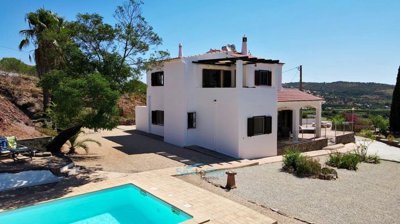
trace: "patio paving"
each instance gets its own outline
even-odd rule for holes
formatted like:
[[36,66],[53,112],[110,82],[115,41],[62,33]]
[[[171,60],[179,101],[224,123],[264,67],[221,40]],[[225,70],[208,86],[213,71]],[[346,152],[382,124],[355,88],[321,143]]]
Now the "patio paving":
[[[249,201],[253,201],[261,205],[279,210],[291,217],[296,217],[309,222],[314,223],[397,223],[400,218],[398,207],[400,203],[400,178],[397,177],[400,172],[400,164],[393,162],[382,161],[382,164],[368,164],[364,163],[360,164],[358,172],[338,169],[339,180],[330,181],[316,179],[299,178],[287,173],[280,171],[282,164],[281,162],[237,169],[236,184],[238,188],[230,191],[231,194],[241,197]],[[226,177],[210,174],[210,181],[216,184],[225,185]]]
[[85,130],[86,134],[80,138],[90,138],[99,141],[102,145],[100,146],[90,143],[90,151],[87,155],[82,152],[78,155],[71,157],[76,164],[90,168],[97,168],[105,171],[127,173],[133,173],[187,165],[200,164],[212,164],[232,160],[232,158],[212,155],[189,149],[175,146],[164,142],[158,137],[144,134],[135,130],[135,126],[120,126],[110,131],[106,131],[94,132],[89,130]]
[[[368,154],[373,155],[377,155],[381,158],[387,160],[400,162],[400,148],[388,145],[384,143],[377,141],[375,141],[371,143],[368,148]],[[366,139],[365,138],[357,136],[355,140],[359,143]]]

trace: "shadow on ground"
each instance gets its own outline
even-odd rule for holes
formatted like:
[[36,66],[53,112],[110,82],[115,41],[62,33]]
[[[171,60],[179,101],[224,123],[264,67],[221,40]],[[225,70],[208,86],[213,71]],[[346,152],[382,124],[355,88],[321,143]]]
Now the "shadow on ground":
[[85,169],[81,168],[79,174],[80,175],[65,177],[60,182],[56,183],[37,186],[23,188],[0,192],[0,208],[5,210],[14,209],[25,206],[33,205],[39,202],[55,199],[62,197],[71,192],[73,188],[89,183],[98,182],[104,180],[104,178],[100,176],[91,175],[96,171],[91,169]]
[[212,151],[198,147],[194,149],[184,148],[179,147],[163,142],[163,137],[149,134],[140,131],[134,130],[129,130],[124,132],[131,134],[130,135],[116,136],[111,136],[103,137],[122,146],[114,147],[114,148],[128,155],[152,153],[160,155],[172,160],[180,162],[186,165],[203,164],[209,164],[233,161],[237,159]]

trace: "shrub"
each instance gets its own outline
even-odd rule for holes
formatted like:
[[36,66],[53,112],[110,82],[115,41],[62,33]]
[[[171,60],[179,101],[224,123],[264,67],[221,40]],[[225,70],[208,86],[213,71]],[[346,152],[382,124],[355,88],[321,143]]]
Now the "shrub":
[[285,153],[283,156],[283,169],[289,172],[294,172],[296,169],[296,162],[299,158],[301,155],[299,151],[295,148],[293,147],[289,147],[285,149]]
[[368,163],[379,164],[380,162],[380,157],[376,155],[371,155],[367,156],[364,162]]
[[370,140],[366,139],[367,140],[363,140],[360,142],[359,143],[354,151],[354,153],[358,155],[360,159],[361,162],[365,161],[367,157],[368,148],[369,146],[373,141],[374,140]]
[[299,156],[297,160],[296,161],[296,169],[295,171],[297,176],[304,177],[313,177],[318,176],[321,171],[321,164],[316,160],[312,158],[304,156]]
[[371,130],[367,129],[362,129],[359,133],[360,136],[371,139],[375,139],[375,136]]
[[361,156],[357,154],[353,153],[348,153],[344,154],[338,153],[337,152],[329,155],[329,158],[327,162],[326,163],[327,165],[339,168],[351,170],[357,170],[357,166],[361,161]]
[[333,153],[329,154],[329,158],[327,162],[326,163],[327,165],[335,167],[338,167],[342,158],[342,154],[337,152],[335,153]]
[[341,168],[351,170],[357,170],[358,163],[360,163],[360,156],[356,154],[352,153],[345,153],[341,158],[340,162],[338,166],[338,168]]

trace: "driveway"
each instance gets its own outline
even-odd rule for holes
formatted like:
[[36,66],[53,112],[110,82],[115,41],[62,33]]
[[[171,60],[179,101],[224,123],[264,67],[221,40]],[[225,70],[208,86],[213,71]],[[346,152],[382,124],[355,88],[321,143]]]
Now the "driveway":
[[[388,145],[378,141],[373,141],[368,148],[368,154],[373,155],[377,155],[381,158],[387,160],[395,161],[400,162],[400,148],[395,147],[391,146]],[[362,143],[363,140],[365,140],[365,138],[356,136],[356,139],[357,143]]]

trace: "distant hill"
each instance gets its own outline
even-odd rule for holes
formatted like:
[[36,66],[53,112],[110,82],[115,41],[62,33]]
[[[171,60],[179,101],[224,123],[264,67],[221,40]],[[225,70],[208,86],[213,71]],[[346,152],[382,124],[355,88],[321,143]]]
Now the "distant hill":
[[[303,85],[304,89],[316,95],[322,96],[325,100],[324,108],[346,109],[354,107],[358,109],[389,109],[391,104],[391,99],[394,87],[394,85],[375,83],[347,82],[339,81],[329,83],[305,82]],[[283,84],[284,87],[289,88],[299,88],[299,83],[297,82]]]
[[36,75],[36,71],[35,66],[30,65],[26,64],[20,60],[15,58],[3,58],[1,59],[0,60],[0,70],[7,72],[22,74],[35,76]]

